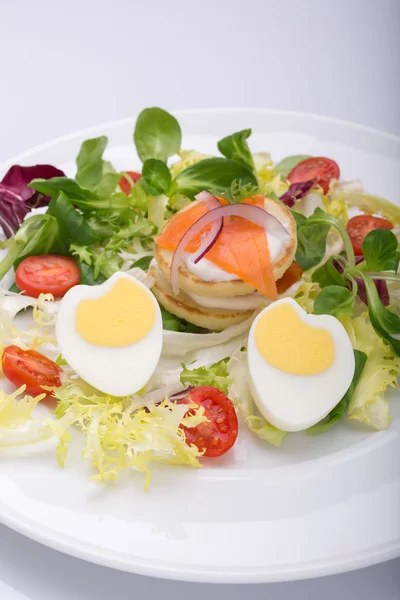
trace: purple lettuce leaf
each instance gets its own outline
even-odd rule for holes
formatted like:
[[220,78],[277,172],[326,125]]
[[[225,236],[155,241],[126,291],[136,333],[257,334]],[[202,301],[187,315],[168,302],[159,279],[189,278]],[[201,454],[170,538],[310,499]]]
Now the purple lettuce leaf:
[[[377,290],[383,305],[388,306],[390,302],[389,292],[388,290],[386,281],[382,280],[373,279],[373,281]],[[364,280],[360,278],[354,278],[358,285],[358,295],[364,304],[368,306],[368,302]],[[355,259],[356,265],[364,260],[364,256],[356,256]]]
[[280,197],[280,200],[286,205],[291,208],[295,205],[296,200],[300,199],[307,195],[311,189],[316,183],[318,179],[313,179],[303,182],[296,182],[291,184],[287,192]]
[[[373,281],[380,297],[381,301],[384,306],[388,306],[390,302],[390,298],[388,289],[386,281],[382,280],[373,279]],[[363,279],[359,278],[355,278],[358,288],[357,294],[363,303],[368,307],[368,301],[365,284]],[[343,271],[341,265],[337,261],[333,261],[333,263],[338,272],[342,275]],[[356,265],[364,260],[364,256],[356,256],[355,259]],[[351,286],[349,283],[349,289]]]
[[56,177],[65,177],[64,172],[50,165],[37,165],[28,167],[13,165],[8,171],[0,183],[0,225],[6,238],[12,237],[17,230],[26,215],[33,208],[48,205],[50,198],[39,193],[29,188],[28,185],[34,178],[49,179]]

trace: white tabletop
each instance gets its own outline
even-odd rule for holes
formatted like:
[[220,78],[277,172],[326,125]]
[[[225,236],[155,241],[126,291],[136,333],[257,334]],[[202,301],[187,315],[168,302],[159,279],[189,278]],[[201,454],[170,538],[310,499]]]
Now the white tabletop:
[[[171,109],[216,106],[251,106],[281,108],[313,112],[353,121],[400,134],[400,43],[398,33],[400,6],[399,0],[232,0],[73,0],[56,2],[52,0],[0,0],[0,159],[5,159],[25,149],[62,134],[110,120],[132,115],[145,106],[158,105]],[[237,600],[244,597],[250,600],[330,599],[396,600],[400,595],[400,559],[359,571],[315,580],[254,586],[226,586],[200,585],[151,579],[117,572],[62,555],[0,526],[0,599],[5,600],[123,600],[134,597],[153,598],[162,593],[164,598]]]

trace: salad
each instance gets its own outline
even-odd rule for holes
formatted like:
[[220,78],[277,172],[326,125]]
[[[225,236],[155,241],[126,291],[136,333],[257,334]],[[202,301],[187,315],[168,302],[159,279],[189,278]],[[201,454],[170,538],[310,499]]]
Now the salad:
[[[340,421],[359,422],[372,430],[385,429],[391,424],[386,390],[397,387],[400,370],[399,251],[400,207],[365,192],[360,181],[341,181],[339,165],[329,157],[290,156],[275,164],[268,153],[252,153],[249,145],[250,129],[232,133],[218,142],[218,157],[181,149],[181,130],[176,118],[160,108],[146,108],[136,120],[133,138],[143,168],[118,172],[104,157],[107,137],[86,140],[78,151],[75,179],[51,165],[11,166],[0,183],[0,374],[4,381],[0,389],[0,447],[27,446],[57,438],[57,462],[64,466],[74,429],[79,431],[84,457],[93,464],[93,478],[102,481],[114,480],[123,469],[142,471],[148,488],[151,462],[200,467],[232,450],[240,429],[246,427],[267,444],[279,446],[291,432],[304,431],[306,435],[324,434]],[[35,409],[41,401],[50,407],[44,418]],[[19,318],[29,310],[29,319]]]

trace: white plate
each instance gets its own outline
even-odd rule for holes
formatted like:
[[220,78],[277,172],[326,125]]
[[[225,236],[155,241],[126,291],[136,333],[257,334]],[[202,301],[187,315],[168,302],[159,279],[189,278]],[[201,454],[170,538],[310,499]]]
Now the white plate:
[[[20,532],[61,551],[107,566],[153,576],[209,582],[264,582],[318,576],[365,566],[400,555],[400,413],[398,399],[393,396],[391,426],[386,432],[371,432],[342,423],[328,433],[314,437],[296,434],[286,437],[280,450],[264,444],[242,428],[235,449],[225,458],[205,464],[203,469],[161,468],[154,470],[150,492],[143,493],[141,473],[130,473],[117,484],[102,486],[87,481],[89,471],[78,456],[71,455],[64,470],[56,466],[53,443],[47,443],[28,452],[0,454],[0,520]],[[304,153],[332,157],[341,165],[343,179],[361,178],[367,189],[396,201],[400,187],[400,138],[351,124],[313,116],[276,111],[244,110],[183,111],[177,114],[184,133],[183,147],[214,153],[217,139],[239,129],[253,127],[251,146],[254,151],[268,150],[276,161],[288,154]],[[73,175],[75,158],[81,141],[105,133],[110,139],[108,157],[119,169],[140,167],[132,143],[133,120],[125,120],[94,128],[56,140],[18,156],[2,166],[1,173],[12,164],[52,163]]]

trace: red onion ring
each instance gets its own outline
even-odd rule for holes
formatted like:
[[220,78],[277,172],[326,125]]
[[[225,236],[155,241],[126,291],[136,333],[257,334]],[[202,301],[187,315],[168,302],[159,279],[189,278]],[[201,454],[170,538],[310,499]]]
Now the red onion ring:
[[278,219],[261,207],[241,203],[219,207],[211,210],[196,221],[183,235],[172,257],[170,272],[170,281],[173,292],[176,296],[179,292],[179,266],[183,255],[187,246],[194,237],[205,227],[211,223],[226,216],[236,216],[241,217],[262,227],[279,240],[286,240],[291,236],[286,229]]
[[174,394],[169,396],[169,400],[171,401],[175,401],[180,400],[186,397],[194,388],[194,386],[190,386]]
[[[193,264],[197,264],[213,246],[215,244],[221,233],[223,228],[223,218],[212,223],[211,229],[205,237],[197,251],[192,256]],[[212,210],[221,206],[221,202],[217,198],[206,191],[203,191],[194,197],[198,200],[206,204],[210,210]]]

